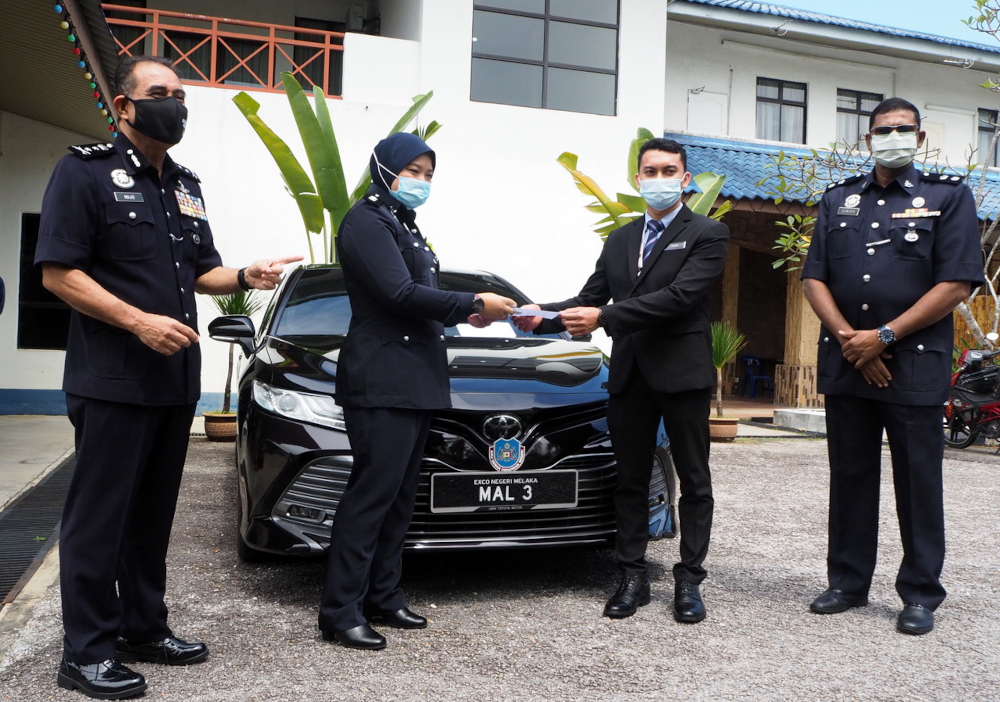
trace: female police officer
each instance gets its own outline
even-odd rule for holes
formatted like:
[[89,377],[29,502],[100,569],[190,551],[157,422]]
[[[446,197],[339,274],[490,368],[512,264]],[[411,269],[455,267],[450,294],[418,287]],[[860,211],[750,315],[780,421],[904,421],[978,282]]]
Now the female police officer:
[[408,610],[400,584],[403,541],[412,515],[421,459],[433,411],[451,406],[444,329],[463,320],[481,327],[511,314],[515,301],[488,292],[477,295],[438,290],[438,260],[415,225],[413,210],[428,199],[436,156],[423,140],[409,133],[397,133],[379,142],[370,160],[372,187],[344,218],[336,243],[354,316],[338,363],[336,400],[343,408],[355,465],[334,520],[319,621],[322,637],[352,648],[382,649],[387,640],[369,626],[369,619],[404,629],[426,628],[426,620]]

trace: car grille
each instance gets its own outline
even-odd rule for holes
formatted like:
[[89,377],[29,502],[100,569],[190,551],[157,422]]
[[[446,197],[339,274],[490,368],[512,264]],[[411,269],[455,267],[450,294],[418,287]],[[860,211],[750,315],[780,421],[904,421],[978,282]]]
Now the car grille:
[[[606,430],[606,402],[570,408],[563,407],[517,412],[532,448],[520,470],[576,470],[578,475],[578,500],[575,508],[494,512],[432,513],[430,509],[431,474],[460,471],[492,471],[487,456],[490,443],[479,433],[484,419],[493,413],[446,410],[435,416],[421,470],[413,519],[407,534],[406,547],[412,549],[518,545],[546,545],[580,543],[603,543],[612,539],[615,529],[613,507],[616,467]],[[335,512],[348,482],[353,461],[349,455],[323,456],[309,463],[286,489],[271,514],[275,522],[299,536],[316,552],[327,546]]]
[[614,534],[615,528],[612,497],[615,485],[615,463],[611,454],[594,454],[567,458],[551,468],[578,470],[578,503],[575,508],[552,510],[531,510],[516,512],[446,513],[430,513],[430,473],[449,471],[445,467],[424,462],[416,499],[415,515],[407,534],[407,546],[414,548],[503,544],[538,544],[604,542]]
[[[430,475],[435,472],[450,472],[450,468],[424,460],[417,492],[415,513],[406,537],[406,546],[411,549],[465,547],[488,545],[545,545],[565,543],[599,543],[607,541],[614,533],[613,492],[615,484],[615,464],[611,455],[602,453],[566,458],[552,468],[578,470],[578,503],[576,508],[551,510],[529,510],[525,512],[436,514],[430,512]],[[347,484],[352,466],[350,457],[326,457],[310,463],[291,484],[276,504],[272,515],[276,522],[298,534],[313,544],[313,550],[327,547],[335,512]]]

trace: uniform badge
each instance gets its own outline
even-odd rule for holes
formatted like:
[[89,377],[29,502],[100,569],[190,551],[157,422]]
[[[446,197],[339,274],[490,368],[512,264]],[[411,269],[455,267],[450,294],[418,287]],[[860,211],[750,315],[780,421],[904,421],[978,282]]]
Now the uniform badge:
[[849,208],[857,208],[861,201],[861,194],[853,194],[848,196],[845,200],[844,207]]
[[179,190],[175,190],[175,194],[181,214],[207,221],[207,216],[202,199],[185,192]]
[[177,189],[181,192],[186,194],[190,193],[190,190],[186,188],[182,181],[178,180],[177,183]]
[[925,198],[917,196],[912,201],[912,206],[915,208],[922,208],[926,202]]
[[914,187],[912,183],[908,180],[907,179],[904,183],[904,187],[909,188],[910,188]]
[[525,457],[525,453],[519,441],[513,438],[509,439],[500,438],[492,444],[489,450],[489,460],[494,469],[501,472],[516,471],[522,464]]
[[915,232],[912,231],[907,233],[904,237],[905,240],[912,243],[918,241],[919,235]]
[[134,179],[123,169],[115,169],[110,173],[113,183],[118,187],[124,189],[130,189],[134,187],[135,183]]

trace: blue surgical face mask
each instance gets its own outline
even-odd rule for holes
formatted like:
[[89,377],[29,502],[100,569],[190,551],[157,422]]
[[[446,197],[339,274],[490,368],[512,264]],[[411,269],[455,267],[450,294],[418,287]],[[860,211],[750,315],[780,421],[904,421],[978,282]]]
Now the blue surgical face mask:
[[[379,174],[385,187],[395,199],[409,209],[414,209],[425,203],[429,197],[430,191],[430,183],[422,180],[398,175],[394,173],[380,163],[373,151],[372,155],[379,169]],[[393,191],[390,184],[386,180],[381,171],[391,174],[394,179],[399,178],[398,190]]]
[[647,204],[655,210],[662,211],[670,208],[678,202],[682,192],[683,178],[653,178],[649,179],[640,179],[640,194]]
[[409,209],[414,209],[420,206],[426,202],[430,194],[431,184],[425,181],[409,177],[398,176],[398,190],[394,191],[390,190],[390,194],[402,204]]

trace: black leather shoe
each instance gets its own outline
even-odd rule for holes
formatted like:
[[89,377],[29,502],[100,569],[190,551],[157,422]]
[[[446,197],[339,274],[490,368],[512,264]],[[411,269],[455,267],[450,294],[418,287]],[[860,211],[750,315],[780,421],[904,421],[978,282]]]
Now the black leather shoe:
[[604,616],[615,618],[622,618],[634,615],[639,606],[644,606],[650,603],[650,584],[646,575],[623,575],[617,590],[607,603],[604,610]]
[[678,581],[675,586],[673,614],[676,621],[686,623],[695,623],[700,622],[706,618],[706,609],[701,597],[698,585],[688,581]]
[[100,663],[83,665],[63,660],[60,665],[57,680],[59,687],[70,690],[78,689],[89,697],[100,699],[122,699],[140,695],[146,691],[147,685],[143,676],[131,670],[115,659],[110,659]]
[[379,650],[385,648],[387,644],[387,640],[366,623],[345,631],[330,631],[321,629],[322,638],[326,641],[331,641],[335,640],[343,646],[350,648],[368,650]]
[[868,604],[867,594],[859,595],[851,595],[837,588],[829,588],[817,597],[810,605],[810,610],[815,613],[822,614],[832,614],[844,612],[851,608],[864,606]]
[[116,646],[116,655],[121,661],[130,662],[146,662],[177,666],[194,664],[203,661],[208,655],[208,647],[203,643],[188,643],[172,636],[160,641],[144,642],[129,641],[119,636]]
[[371,620],[382,623],[396,628],[405,629],[422,629],[426,628],[428,623],[426,618],[416,614],[406,607],[394,612],[373,612],[368,616]]
[[908,634],[915,635],[920,635],[928,633],[934,628],[934,615],[932,611],[918,604],[906,604],[897,619],[897,631]]

